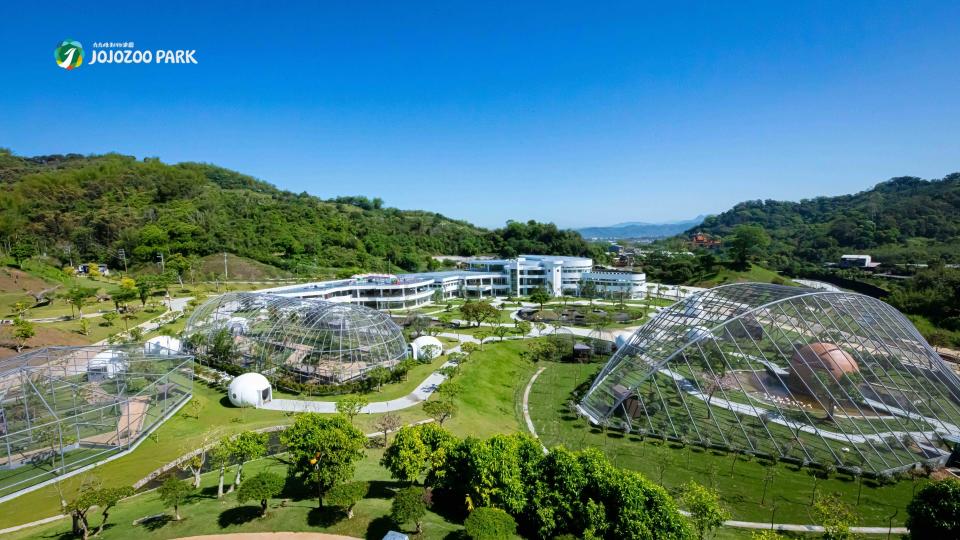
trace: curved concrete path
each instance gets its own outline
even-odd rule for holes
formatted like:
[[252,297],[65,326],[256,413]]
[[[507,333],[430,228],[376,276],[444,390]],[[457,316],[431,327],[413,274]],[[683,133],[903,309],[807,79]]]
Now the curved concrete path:
[[[436,370],[423,380],[410,394],[394,400],[370,403],[361,409],[361,413],[384,413],[404,409],[426,401],[430,396],[447,377]],[[336,413],[336,402],[328,401],[318,401],[287,399],[275,399],[259,408],[265,409],[292,412]],[[441,367],[455,366],[454,362],[446,362]]]

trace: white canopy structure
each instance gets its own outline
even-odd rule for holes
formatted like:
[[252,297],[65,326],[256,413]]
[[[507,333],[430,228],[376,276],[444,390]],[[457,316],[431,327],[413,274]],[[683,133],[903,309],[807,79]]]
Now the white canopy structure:
[[413,358],[419,361],[429,361],[441,355],[443,351],[442,343],[435,337],[431,336],[421,336],[414,339],[410,345]]
[[253,372],[249,372],[241,375],[233,379],[229,385],[228,390],[228,398],[233,405],[239,407],[260,407],[272,400],[272,389],[269,381],[263,375]]

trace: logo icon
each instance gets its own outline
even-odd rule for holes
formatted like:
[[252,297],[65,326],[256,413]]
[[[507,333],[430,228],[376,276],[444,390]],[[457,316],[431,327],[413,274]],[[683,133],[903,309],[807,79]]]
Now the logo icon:
[[83,50],[82,46],[78,41],[70,40],[64,40],[55,48],[55,60],[58,66],[67,70],[71,70],[81,65],[83,61]]

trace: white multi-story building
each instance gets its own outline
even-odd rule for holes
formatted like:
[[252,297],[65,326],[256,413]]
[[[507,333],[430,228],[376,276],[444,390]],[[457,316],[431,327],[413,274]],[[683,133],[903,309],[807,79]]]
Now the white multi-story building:
[[465,261],[466,269],[394,275],[390,274],[363,274],[346,279],[280,287],[268,291],[282,296],[319,298],[331,301],[350,302],[378,309],[398,309],[422,306],[440,298],[484,298],[500,296],[526,296],[537,287],[543,287],[553,296],[579,296],[583,282],[593,282],[597,296],[624,298],[642,298],[645,294],[645,275],[641,273],[606,271],[593,271],[592,259],[579,257],[530,255],[523,255],[510,259],[490,259],[476,258]]

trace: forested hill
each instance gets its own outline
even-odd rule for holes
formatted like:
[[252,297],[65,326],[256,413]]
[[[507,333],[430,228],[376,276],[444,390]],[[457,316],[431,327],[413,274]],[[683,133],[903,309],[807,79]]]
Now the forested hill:
[[790,258],[811,262],[835,261],[841,253],[854,251],[869,253],[887,262],[925,262],[938,257],[960,263],[960,173],[955,173],[938,180],[925,180],[913,177],[901,177],[877,184],[874,188],[856,194],[833,197],[821,197],[794,202],[760,200],[744,202],[721,214],[708,217],[695,229],[718,235],[727,235],[738,224],[749,223],[763,226],[773,240],[771,257]]
[[300,264],[336,268],[421,270],[436,265],[429,256],[438,254],[469,255],[488,253],[510,256],[522,251],[553,254],[587,254],[590,246],[574,231],[558,230],[553,224],[513,223],[492,232],[436,213],[385,208],[379,198],[353,197],[323,200],[305,193],[295,194],[243,174],[207,164],[193,163],[165,164],[155,159],[136,160],[132,157],[112,154],[99,156],[62,155],[25,158],[0,149],[0,239],[4,251],[21,258],[41,252],[65,262],[71,254],[74,261],[98,261],[118,265],[117,253],[123,248],[132,264],[154,262],[159,253],[192,257],[227,251],[286,269]]

